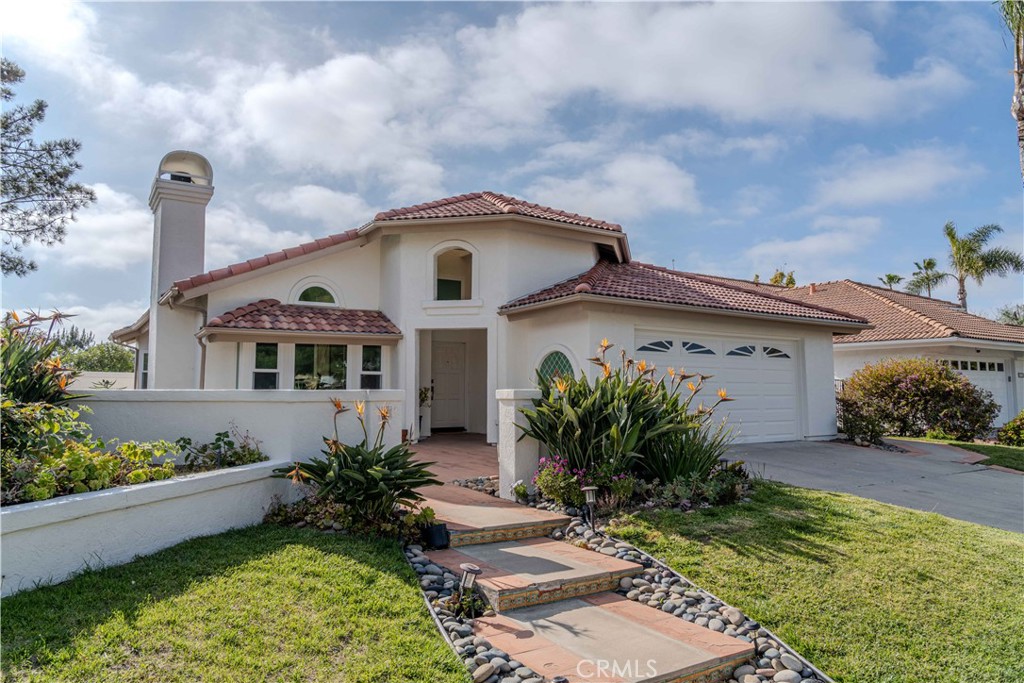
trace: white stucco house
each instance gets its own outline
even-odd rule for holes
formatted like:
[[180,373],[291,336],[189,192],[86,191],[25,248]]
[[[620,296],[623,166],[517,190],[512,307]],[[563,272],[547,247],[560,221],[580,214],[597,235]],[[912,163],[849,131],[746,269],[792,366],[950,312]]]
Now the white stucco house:
[[[478,192],[379,213],[363,226],[243,262],[204,270],[205,207],[213,196],[213,168],[200,154],[176,151],[163,158],[149,198],[155,217],[151,307],[139,320],[112,335],[139,348],[136,388],[277,391],[400,390],[413,439],[446,429],[481,433],[493,444],[498,438],[498,390],[535,387],[535,372],[597,372],[587,360],[604,337],[662,368],[673,366],[714,375],[709,388],[725,387],[737,401],[727,404],[740,440],[753,441],[830,438],[836,433],[832,336],[860,332],[870,324],[857,315],[631,260],[628,237],[619,225],[489,192]],[[430,397],[430,407],[421,406],[421,393]]]
[[1024,409],[1024,328],[1004,324],[966,312],[955,303],[847,280],[819,283],[790,289],[767,284],[717,278],[721,281],[745,287],[750,291],[776,294],[799,303],[819,305],[849,312],[871,323],[871,328],[834,337],[835,379],[844,380],[861,367],[889,358],[932,358],[949,365],[966,376],[977,386],[991,392],[1001,410],[994,423],[999,427]]

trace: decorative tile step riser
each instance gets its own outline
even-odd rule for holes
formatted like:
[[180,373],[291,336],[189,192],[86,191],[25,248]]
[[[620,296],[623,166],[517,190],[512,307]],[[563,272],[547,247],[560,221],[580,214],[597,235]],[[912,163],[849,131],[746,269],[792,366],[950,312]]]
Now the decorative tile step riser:
[[553,603],[572,598],[576,598],[614,590],[622,578],[636,576],[638,571],[626,571],[594,579],[561,582],[556,586],[531,586],[514,591],[498,590],[490,586],[480,585],[480,588],[485,595],[490,605],[499,613],[536,605]]
[[557,524],[544,523],[546,524],[505,528],[473,530],[469,531],[451,531],[450,547],[461,547],[473,545],[546,537],[560,526]]

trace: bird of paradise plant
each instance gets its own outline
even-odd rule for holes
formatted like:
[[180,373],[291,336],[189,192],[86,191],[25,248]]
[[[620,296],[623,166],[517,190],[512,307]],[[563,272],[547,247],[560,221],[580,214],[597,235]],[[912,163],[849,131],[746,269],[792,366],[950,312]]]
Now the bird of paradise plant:
[[385,433],[392,418],[391,408],[387,404],[376,408],[380,424],[371,444],[366,419],[366,403],[361,401],[355,404],[356,417],[363,433],[363,440],[357,444],[344,444],[339,437],[338,418],[351,410],[338,399],[332,397],[334,437],[324,437],[323,458],[312,457],[308,462],[297,461],[292,465],[276,469],[274,476],[289,479],[294,483],[309,485],[316,497],[345,505],[359,523],[382,525],[392,524],[398,506],[413,508],[424,499],[417,489],[425,486],[441,484],[428,468],[436,463],[416,460],[409,441],[387,448],[384,441]]
[[63,365],[59,357],[55,355],[59,342],[53,335],[55,328],[60,326],[66,315],[56,311],[46,315],[31,311],[22,316],[11,310],[4,317],[0,333],[0,385],[4,397],[20,403],[46,403],[58,405],[79,397],[72,396],[67,390],[68,384],[79,373]]

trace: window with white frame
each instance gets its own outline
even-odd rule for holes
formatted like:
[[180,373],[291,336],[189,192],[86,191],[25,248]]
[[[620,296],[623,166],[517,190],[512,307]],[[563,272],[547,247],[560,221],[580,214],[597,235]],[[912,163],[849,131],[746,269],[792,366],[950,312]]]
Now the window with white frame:
[[279,354],[278,343],[255,343],[255,360],[253,376],[253,389],[262,390],[274,390],[279,388],[279,377],[278,358]]
[[314,390],[347,389],[348,347],[344,345],[296,344],[294,356],[294,390]]
[[473,294],[472,275],[473,268],[472,264],[473,254],[465,249],[455,247],[438,253],[435,260],[436,277],[435,288],[435,300],[441,301],[456,300],[470,300]]
[[143,351],[141,354],[141,362],[139,384],[141,389],[148,389],[148,375],[149,355],[148,351]]
[[381,389],[383,384],[383,358],[382,347],[379,345],[364,345],[362,348],[360,383],[360,389]]

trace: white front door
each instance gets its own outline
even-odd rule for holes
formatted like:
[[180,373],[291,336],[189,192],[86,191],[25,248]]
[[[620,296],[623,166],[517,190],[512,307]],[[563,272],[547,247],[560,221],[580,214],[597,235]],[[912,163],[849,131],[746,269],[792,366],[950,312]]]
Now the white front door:
[[443,428],[466,428],[466,344],[462,342],[434,342],[432,346],[432,366],[433,398],[431,408],[431,425],[432,429]]

